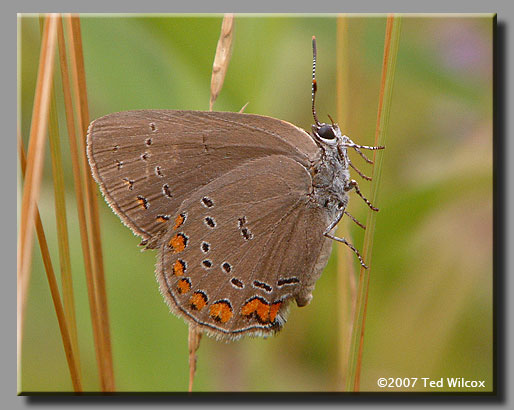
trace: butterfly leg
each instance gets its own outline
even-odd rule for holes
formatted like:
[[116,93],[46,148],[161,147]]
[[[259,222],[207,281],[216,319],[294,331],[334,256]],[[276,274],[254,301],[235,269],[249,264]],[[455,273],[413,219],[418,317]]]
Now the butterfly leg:
[[358,221],[357,219],[350,214],[345,210],[344,213],[345,214],[354,222],[360,227],[365,230],[366,228],[366,226]]
[[342,137],[346,137],[346,140],[342,145],[346,147],[352,148],[367,162],[371,164],[375,163],[365,155],[360,149],[375,150],[385,149],[385,146],[371,146],[355,144],[349,137],[345,136]]
[[352,143],[351,145],[345,145],[352,148],[367,162],[371,164],[374,164],[374,161],[368,158],[359,148],[371,149],[375,147],[360,146],[356,146],[358,145]]
[[345,189],[345,191],[350,191],[351,189],[355,189],[356,193],[360,196],[373,211],[379,211],[379,209],[373,206],[368,199],[363,196],[356,181],[352,179],[350,181]]
[[339,211],[337,216],[334,220],[325,230],[323,234],[326,237],[339,242],[343,243],[351,249],[355,253],[359,260],[361,265],[366,269],[368,268],[364,262],[358,250],[350,243],[344,238],[340,238],[333,235],[330,232],[339,222],[345,213],[344,209]]
[[364,179],[370,181],[372,180],[372,178],[367,176],[361,172],[358,168],[356,168],[350,160],[348,157],[348,162],[351,168],[352,168]]
[[385,148],[385,146],[370,146],[357,144],[352,141],[348,136],[344,135],[343,138],[345,138],[345,142],[343,144],[344,146],[353,148],[357,151],[359,152],[359,149],[376,150],[386,149]]

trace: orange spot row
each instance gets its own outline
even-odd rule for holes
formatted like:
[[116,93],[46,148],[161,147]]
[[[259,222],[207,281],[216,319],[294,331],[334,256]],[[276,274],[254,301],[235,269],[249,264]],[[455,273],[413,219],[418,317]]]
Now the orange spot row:
[[185,248],[187,243],[187,238],[184,234],[180,233],[178,233],[172,237],[168,244],[172,248],[174,253],[182,252]]
[[195,292],[190,299],[190,304],[192,309],[194,310],[198,310],[198,311],[204,308],[207,304],[207,296],[202,292]]
[[276,302],[270,305],[265,301],[259,298],[254,298],[249,301],[243,306],[241,310],[241,314],[248,317],[255,314],[261,323],[265,323],[274,322],[277,314],[281,306],[282,302]]
[[281,306],[282,302],[274,302],[270,307],[270,311],[269,315],[271,323],[272,322],[274,322],[276,318],[276,316]]
[[176,217],[175,222],[174,229],[178,229],[184,222],[185,221],[185,217],[184,214],[180,214]]
[[174,263],[173,267],[173,271],[175,276],[181,276],[184,274],[185,270],[185,264],[183,261],[179,260],[178,260]]
[[144,197],[140,196],[138,196],[137,199],[138,202],[140,207],[143,209],[148,209],[148,202]]
[[177,290],[179,294],[183,294],[188,292],[191,288],[191,284],[189,280],[187,279],[180,279],[177,284]]
[[225,301],[220,301],[211,305],[209,314],[214,320],[219,321],[225,324],[233,315],[232,307],[230,306],[229,302]]

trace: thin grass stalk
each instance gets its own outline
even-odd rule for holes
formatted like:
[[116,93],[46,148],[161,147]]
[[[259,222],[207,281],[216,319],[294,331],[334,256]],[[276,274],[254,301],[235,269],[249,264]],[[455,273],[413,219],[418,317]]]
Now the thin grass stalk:
[[192,325],[189,325],[188,336],[189,365],[189,377],[188,392],[192,392],[193,388],[195,372],[196,372],[196,367],[197,357],[196,353],[200,345],[202,334],[198,329],[198,328]]
[[84,187],[86,191],[86,205],[89,236],[93,267],[95,297],[97,301],[102,349],[101,350],[104,373],[105,391],[115,392],[115,386],[110,333],[110,326],[103,259],[100,228],[97,192],[88,164],[85,145],[87,130],[89,123],[89,114],[84,60],[79,16],[75,15],[67,15],[67,19],[70,39],[70,54],[72,65],[72,76],[79,131],[79,157]]
[[[362,363],[362,357],[369,288],[369,282],[372,265],[372,249],[376,218],[376,213],[369,209],[366,226],[367,228],[364,236],[363,257],[369,267],[367,270],[361,267],[355,319],[355,325],[352,338],[351,363],[347,391],[360,391],[360,378]],[[385,145],[391,104],[400,32],[401,18],[392,14],[387,17],[382,71],[375,137],[375,145]],[[381,176],[384,151],[374,151],[374,160],[370,201],[376,206],[378,202],[378,194]]]
[[33,242],[33,231],[36,212],[36,206],[39,196],[42,176],[45,141],[53,76],[56,41],[56,30],[57,22],[56,15],[50,14],[46,18],[41,45],[41,49],[31,125],[26,177],[22,197],[20,225],[18,240],[17,269],[17,331],[18,367],[20,363],[22,335],[27,293],[28,289]]
[[[56,313],[64,349],[67,362],[74,391],[77,392],[82,392],[82,386],[76,351],[73,346],[73,342],[71,336],[61,300],[57,283],[44,230],[39,212],[36,205],[35,226],[43,261],[54,307]],[[22,176],[23,178],[26,173],[26,155],[21,137],[18,133],[18,145]]]
[[[67,324],[75,354],[75,362],[80,375],[80,356],[79,351],[73,285],[71,270],[71,264],[66,207],[62,160],[56,101],[55,97],[57,88],[57,72],[55,72],[54,90],[51,96],[51,102],[48,129],[54,191],[54,198],[57,232],[63,302],[63,306]],[[41,15],[40,20],[42,32],[44,18]]]
[[85,207],[84,190],[80,173],[75,127],[75,118],[73,108],[69,78],[69,73],[66,55],[66,49],[62,24],[62,20],[59,16],[58,35],[58,42],[61,73],[66,121],[68,133],[76,200],[81,242],[83,255],[89,305],[93,331],[93,337],[102,390],[105,384],[103,381],[103,364],[101,351],[102,347],[100,340],[100,326],[98,320],[98,309],[94,289],[94,284],[90,250],[88,236]]
[[[335,242],[337,261],[336,274],[338,301],[338,360],[337,364],[338,378],[337,389],[344,390],[346,379],[354,314],[356,294],[356,276],[353,260],[353,256],[345,245],[339,242]],[[336,47],[336,63],[337,121],[343,128],[347,127],[350,118],[348,104],[350,100],[349,91],[349,60],[348,23],[349,17],[341,13],[337,18]],[[348,219],[344,217],[337,229],[337,236],[347,238],[351,240]]]
[[226,73],[228,69],[232,49],[232,45],[234,24],[234,14],[225,14],[222,23],[220,35],[217,45],[217,47],[213,64],[211,80],[211,92],[209,106],[209,111],[212,111],[213,105],[218,96],[221,91]]
[[[224,81],[225,76],[227,71],[231,55],[234,26],[234,15],[229,13],[224,15],[221,26],[221,30],[214,59],[211,80],[211,89],[209,105],[209,111],[212,111],[213,105],[221,91]],[[197,360],[196,352],[199,348],[202,334],[196,326],[189,325],[188,334],[189,358],[189,368],[190,366],[188,391],[192,392]],[[244,106],[241,111],[245,108]]]

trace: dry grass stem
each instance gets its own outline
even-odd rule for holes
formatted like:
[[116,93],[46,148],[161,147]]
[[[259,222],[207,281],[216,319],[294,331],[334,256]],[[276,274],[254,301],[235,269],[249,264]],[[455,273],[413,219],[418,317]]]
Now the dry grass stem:
[[18,240],[17,269],[17,331],[18,365],[21,357],[21,349],[22,333],[29,279],[33,242],[33,231],[36,214],[36,206],[39,196],[42,176],[44,152],[53,75],[56,41],[57,16],[51,13],[46,18],[41,45],[41,49],[31,125],[26,177],[22,197],[20,226]]
[[79,157],[86,196],[87,218],[94,277],[94,288],[98,309],[98,318],[102,349],[101,350],[104,374],[102,378],[104,391],[115,391],[114,372],[112,358],[112,349],[110,337],[110,327],[102,249],[96,185],[95,185],[87,163],[85,144],[87,129],[89,122],[89,114],[85,73],[79,16],[72,15],[67,18],[70,38],[70,52],[72,64],[72,75],[74,88],[75,104],[78,113],[79,135]]
[[[337,279],[338,305],[338,332],[339,338],[338,349],[338,388],[345,390],[341,386],[345,386],[349,356],[356,296],[356,285],[354,260],[346,245],[336,242],[337,262]],[[348,35],[348,17],[340,13],[337,18],[336,59],[336,80],[337,102],[337,121],[343,128],[347,128],[350,117],[348,106],[350,100],[349,91],[349,80]],[[350,231],[348,227],[348,219],[344,218],[338,226],[338,236],[351,239]]]
[[209,106],[209,110],[212,111],[213,105],[219,94],[222,88],[225,76],[228,69],[231,53],[233,36],[234,22],[234,18],[233,14],[226,14],[223,19],[220,36],[217,45],[217,47],[213,65],[211,81],[211,94]]
[[88,227],[94,277],[94,290],[98,308],[98,321],[100,325],[100,339],[102,347],[101,351],[103,364],[103,391],[115,391],[114,374],[110,333],[109,317],[101,241],[99,215],[96,186],[90,173],[86,155],[85,143],[87,130],[89,123],[89,114],[83,52],[79,17],[75,15],[69,15],[67,19],[70,39],[70,54],[72,65],[72,75],[75,99],[75,106],[78,113],[79,135],[79,159],[81,167],[83,182],[86,194],[86,206]]
[[239,113],[243,113],[248,105],[250,103],[248,102],[246,103],[245,103],[241,109],[240,108]]
[[[360,391],[360,377],[362,365],[362,357],[370,277],[372,264],[372,249],[376,218],[376,214],[370,209],[367,220],[362,255],[370,269],[361,268],[360,273],[357,302],[355,316],[355,325],[352,337],[352,348],[350,372],[350,378],[347,385],[349,391]],[[394,80],[395,67],[397,56],[400,28],[400,18],[388,14],[386,26],[383,62],[375,138],[375,145],[385,145]],[[371,187],[371,195],[369,199],[374,205],[378,205],[378,195],[384,151],[374,151],[373,180]]]
[[196,368],[197,358],[196,353],[200,345],[202,334],[195,326],[190,325],[188,335],[189,357],[189,382],[188,391],[192,393],[194,379]]
[[66,54],[64,35],[61,22],[58,30],[60,65],[63,89],[65,113],[68,133],[74,183],[80,234],[81,244],[83,255],[89,304],[93,330],[93,337],[98,367],[102,386],[106,383],[102,383],[103,365],[101,358],[101,350],[100,335],[98,319],[98,310],[94,290],[92,265],[91,262],[91,254],[88,237],[85,207],[84,190],[82,180],[80,174],[79,156],[76,138],[75,125],[75,117],[72,104],[71,89],[69,81],[69,72]]
[[[55,72],[54,92],[52,92],[48,129],[51,156],[52,174],[54,190],[54,198],[58,245],[61,277],[63,307],[75,355],[75,361],[80,374],[80,360],[78,340],[74,297],[68,229],[65,195],[64,176],[61,151],[56,99],[55,98],[57,87],[57,72]],[[58,39],[59,37],[59,30],[62,26],[59,18],[58,25]]]
[[[77,351],[73,344],[60,296],[56,278],[51,260],[50,254],[40,215],[36,205],[35,226],[43,261],[52,299],[57,317],[59,327],[73,387],[75,392],[82,392],[82,387],[80,373],[77,360]],[[18,145],[22,176],[24,178],[26,171],[26,155],[21,137],[18,133]]]

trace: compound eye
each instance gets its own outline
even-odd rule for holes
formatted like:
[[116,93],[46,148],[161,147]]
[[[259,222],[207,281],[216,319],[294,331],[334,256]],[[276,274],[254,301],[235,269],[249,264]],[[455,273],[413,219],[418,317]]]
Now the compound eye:
[[326,125],[321,126],[317,131],[318,135],[322,138],[327,140],[331,140],[336,138],[333,128],[331,126],[324,124]]

